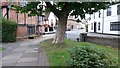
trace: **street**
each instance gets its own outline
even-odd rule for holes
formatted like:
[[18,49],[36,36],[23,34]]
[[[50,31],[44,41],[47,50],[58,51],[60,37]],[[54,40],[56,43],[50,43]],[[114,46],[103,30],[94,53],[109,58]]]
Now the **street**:
[[78,30],[66,31],[66,35],[67,33],[66,38],[68,39],[72,39],[70,40],[76,41],[76,38],[79,38],[80,33],[85,32],[85,29],[80,29]]

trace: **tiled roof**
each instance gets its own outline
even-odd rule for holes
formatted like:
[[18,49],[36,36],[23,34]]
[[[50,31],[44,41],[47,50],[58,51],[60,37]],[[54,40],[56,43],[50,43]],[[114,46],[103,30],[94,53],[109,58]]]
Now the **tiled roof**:
[[17,5],[21,3],[17,2],[12,2],[14,3],[10,2],[2,2],[2,6],[7,6],[11,4],[16,4]]
[[9,4],[9,2],[2,2],[2,6],[8,6]]

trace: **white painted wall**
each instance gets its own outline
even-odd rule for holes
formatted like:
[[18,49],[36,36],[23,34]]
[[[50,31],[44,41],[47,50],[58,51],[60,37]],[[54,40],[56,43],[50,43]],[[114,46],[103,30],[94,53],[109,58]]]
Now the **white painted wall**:
[[[111,16],[107,16],[107,10],[100,10],[101,13],[101,17],[99,19],[99,14],[97,11],[95,14],[95,20],[94,18],[94,14],[91,15],[91,19],[92,20],[88,21],[88,32],[94,32],[94,24],[93,26],[93,30],[91,30],[91,23],[95,24],[93,23],[96,22],[97,23],[96,26],[96,32],[98,33],[102,33],[103,30],[103,34],[104,33],[111,34],[118,34],[118,32],[120,32],[120,31],[114,31],[110,31],[110,22],[115,22],[120,21],[120,15],[117,15],[117,5],[119,4],[114,5],[110,6],[111,8],[111,12],[112,10]],[[98,30],[98,26],[98,22],[100,22],[100,30]],[[103,27],[105,29],[102,30]]]
[[47,24],[51,25],[52,20],[53,21],[53,25],[54,27],[56,23],[56,19],[55,16],[53,12],[50,12],[48,19],[48,21],[49,23]]

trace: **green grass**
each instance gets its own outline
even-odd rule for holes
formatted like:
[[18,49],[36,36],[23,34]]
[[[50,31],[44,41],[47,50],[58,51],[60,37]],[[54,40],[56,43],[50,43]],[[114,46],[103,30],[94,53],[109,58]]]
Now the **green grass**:
[[0,52],[4,50],[4,48],[0,47]]
[[118,50],[107,46],[96,44],[85,42],[76,42],[69,40],[65,40],[65,43],[60,45],[58,44],[54,44],[53,46],[52,42],[51,44],[52,40],[48,40],[44,41],[40,43],[40,47],[42,47],[45,51],[45,52],[47,55],[50,65],[51,66],[68,66],[69,65],[68,61],[70,60],[70,56],[69,49],[70,49],[76,46],[91,46],[95,48],[96,49],[98,49],[107,54],[108,56],[112,61],[113,63],[114,61],[113,65],[116,65],[114,66],[118,65]]

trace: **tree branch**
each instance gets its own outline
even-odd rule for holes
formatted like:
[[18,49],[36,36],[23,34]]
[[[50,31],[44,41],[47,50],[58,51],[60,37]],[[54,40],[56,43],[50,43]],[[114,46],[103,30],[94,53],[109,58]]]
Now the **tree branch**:
[[60,12],[64,12],[69,13],[71,11],[71,7],[69,3],[67,2],[65,2],[65,4],[63,8]]
[[71,10],[70,4],[68,2],[64,2],[65,4],[63,8],[62,9],[61,11],[60,9],[60,15],[61,15],[65,14],[63,15],[68,16]]
[[58,18],[59,16],[60,13],[59,12],[59,10],[58,10],[49,2],[45,2],[47,6],[47,8],[49,8]]

